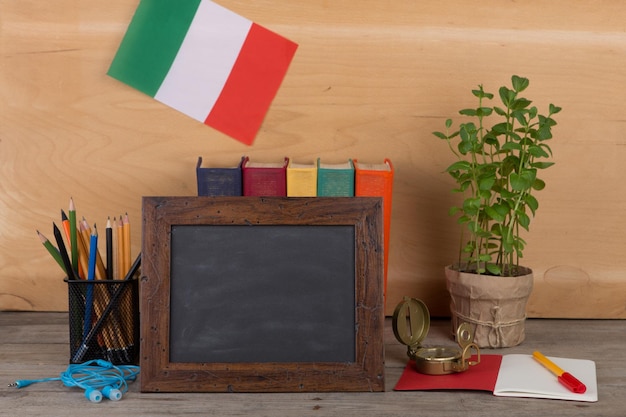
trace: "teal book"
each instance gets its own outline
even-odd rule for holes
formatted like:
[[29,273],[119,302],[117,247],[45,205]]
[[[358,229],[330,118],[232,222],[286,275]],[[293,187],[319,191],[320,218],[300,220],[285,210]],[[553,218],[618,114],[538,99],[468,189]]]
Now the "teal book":
[[317,173],[317,195],[320,197],[324,196],[331,197],[354,197],[354,189],[355,173],[353,161],[350,159],[343,163],[322,163],[319,157],[317,163],[318,172]]

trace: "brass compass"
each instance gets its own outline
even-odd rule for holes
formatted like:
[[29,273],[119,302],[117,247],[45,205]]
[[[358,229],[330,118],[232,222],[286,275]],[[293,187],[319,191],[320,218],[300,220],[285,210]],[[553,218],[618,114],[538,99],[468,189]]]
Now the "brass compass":
[[[442,375],[466,371],[470,366],[477,365],[480,361],[480,349],[473,341],[474,336],[472,327],[467,323],[462,323],[456,330],[456,339],[460,348],[439,346],[431,347],[425,347],[420,344],[428,333],[430,325],[430,315],[426,306],[422,301],[415,298],[404,297],[403,301],[397,305],[393,315],[393,329],[396,339],[401,343],[407,346],[407,355],[415,362],[416,370],[421,373],[432,375]],[[470,360],[472,355],[472,347],[476,353],[476,360]]]

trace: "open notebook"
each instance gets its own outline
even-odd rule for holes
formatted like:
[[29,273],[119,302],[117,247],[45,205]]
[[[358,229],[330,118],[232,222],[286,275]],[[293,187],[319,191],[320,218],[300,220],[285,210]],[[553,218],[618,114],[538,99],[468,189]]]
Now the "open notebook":
[[556,399],[564,400],[594,402],[598,400],[598,395],[595,362],[589,360],[549,357],[555,364],[574,375],[587,386],[586,393],[581,394],[573,393],[558,382],[556,377],[539,363],[531,355],[517,354],[506,355],[481,355],[481,361],[478,365],[471,367],[465,372],[446,375],[425,375],[417,372],[412,361],[408,363],[400,379],[394,389],[399,391],[418,390],[476,390],[489,391],[498,396]]

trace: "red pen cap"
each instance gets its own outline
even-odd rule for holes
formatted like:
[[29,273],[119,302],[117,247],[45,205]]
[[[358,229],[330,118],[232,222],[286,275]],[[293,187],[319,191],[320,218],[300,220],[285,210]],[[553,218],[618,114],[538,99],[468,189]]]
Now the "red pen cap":
[[558,381],[563,385],[573,392],[583,394],[586,390],[586,386],[580,381],[568,372],[564,372],[561,376],[558,377]]

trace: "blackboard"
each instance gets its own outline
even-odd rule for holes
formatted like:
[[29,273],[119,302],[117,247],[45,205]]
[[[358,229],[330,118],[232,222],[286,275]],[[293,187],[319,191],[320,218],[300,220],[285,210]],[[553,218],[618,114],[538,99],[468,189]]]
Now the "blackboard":
[[355,362],[354,264],[354,226],[325,226],[321,227],[272,225],[242,226],[172,226],[171,293],[170,362]]
[[380,198],[143,197],[142,279],[140,291],[141,343],[141,391],[213,392],[384,391],[383,301],[382,288],[382,209]]

